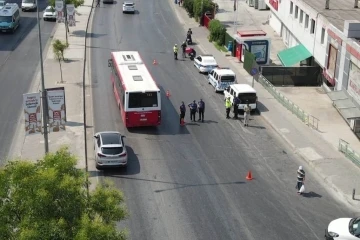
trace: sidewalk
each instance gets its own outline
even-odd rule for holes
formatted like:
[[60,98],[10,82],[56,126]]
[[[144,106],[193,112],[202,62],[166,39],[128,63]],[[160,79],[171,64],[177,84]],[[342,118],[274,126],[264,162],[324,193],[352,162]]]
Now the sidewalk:
[[[321,179],[323,179],[326,186],[331,186],[330,190],[340,199],[350,204],[350,206],[359,208],[360,204],[359,201],[352,200],[352,191],[354,187],[357,190],[356,199],[360,199],[360,169],[336,149],[334,141],[332,145],[325,140],[341,133],[340,131],[344,130],[343,125],[335,116],[337,114],[329,115],[323,115],[330,119],[334,118],[333,125],[323,126],[321,121],[320,130],[324,127],[324,132],[318,132],[301,122],[296,116],[292,114],[285,108],[259,83],[255,81],[255,88],[258,92],[259,102],[261,102],[260,109],[261,115],[286,142],[293,148],[294,152],[301,156],[308,163]],[[213,44],[208,41],[207,37],[209,33],[205,27],[193,27],[198,25],[193,19],[189,19],[186,12],[183,8],[173,7],[185,30],[192,26],[194,41],[202,44],[197,45],[204,53],[213,54],[220,66],[228,66],[232,68],[237,75],[240,82],[251,84],[252,79],[239,63],[235,61],[233,57],[228,57],[223,53],[218,51]],[[333,133],[334,128],[339,130]],[[328,109],[336,111],[332,107]],[[327,105],[322,108],[327,108]]]
[[[85,166],[84,137],[83,107],[83,73],[85,42],[85,35],[87,22],[91,12],[92,0],[85,0],[84,5],[77,8],[76,19],[76,26],[69,28],[68,38],[69,48],[65,50],[64,55],[66,61],[62,63],[63,83],[61,83],[59,63],[54,56],[51,43],[44,56],[44,70],[45,88],[65,87],[66,106],[67,118],[66,131],[54,133],[49,133],[49,152],[57,151],[61,146],[68,146],[70,151],[78,157],[78,167],[84,170]],[[35,135],[25,136],[25,131],[19,131],[19,136],[13,148],[13,158],[19,157],[23,159],[36,160],[44,156],[44,142],[43,135]],[[64,42],[66,41],[65,25],[56,23],[55,30],[52,40],[58,39]],[[34,80],[35,86],[28,92],[37,92],[41,90],[41,75],[39,71]],[[24,129],[23,120],[20,129]]]

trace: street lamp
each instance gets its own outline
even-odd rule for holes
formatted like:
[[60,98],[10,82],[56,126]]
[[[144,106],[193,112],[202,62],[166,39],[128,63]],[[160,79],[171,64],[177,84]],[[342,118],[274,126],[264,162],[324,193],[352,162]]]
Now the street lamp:
[[47,98],[46,94],[44,78],[43,59],[42,44],[41,37],[40,24],[39,9],[38,0],[36,0],[37,12],[37,22],[38,28],[39,48],[40,59],[41,75],[41,81],[42,101],[42,106],[43,112],[42,116],[44,133],[44,137],[45,153],[49,152],[48,140],[47,117],[48,110],[47,112]]

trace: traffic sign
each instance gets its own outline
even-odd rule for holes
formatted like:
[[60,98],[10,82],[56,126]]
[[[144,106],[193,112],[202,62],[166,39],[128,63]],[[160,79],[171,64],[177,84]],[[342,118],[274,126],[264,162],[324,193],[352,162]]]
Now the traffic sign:
[[258,69],[256,68],[252,68],[250,72],[251,75],[253,76],[257,74],[258,74]]

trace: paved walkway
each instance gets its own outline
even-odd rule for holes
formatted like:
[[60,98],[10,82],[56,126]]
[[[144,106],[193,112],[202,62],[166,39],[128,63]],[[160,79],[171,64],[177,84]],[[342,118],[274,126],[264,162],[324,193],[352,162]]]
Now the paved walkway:
[[[329,191],[333,192],[335,196],[347,203],[356,208],[360,207],[360,201],[356,200],[352,200],[352,191],[354,187],[357,190],[356,199],[360,199],[360,169],[349,160],[341,153],[336,149],[336,140],[332,140],[330,144],[327,140],[339,135],[347,129],[336,116],[335,109],[328,105],[323,105],[323,109],[328,109],[331,114],[327,116],[327,110],[323,113],[324,118],[335,119],[332,125],[326,126],[325,122],[320,118],[320,131],[323,129],[322,133],[307,126],[287,110],[260,84],[255,81],[255,88],[258,92],[261,115],[273,128],[293,149],[297,153],[308,163],[310,167],[307,171],[315,171],[324,182],[324,184],[330,186]],[[225,54],[220,52],[207,40],[208,30],[203,27],[195,27],[199,25],[192,19],[189,19],[186,12],[183,8],[174,7],[176,15],[184,26],[185,30],[192,26],[194,41],[200,43],[198,46],[204,53],[213,54],[220,66],[227,66],[232,68],[238,76],[238,81],[245,83],[251,84],[252,78],[234,58],[225,56]],[[347,132],[344,136],[350,136]],[[325,102],[330,103],[326,100],[322,100]],[[306,105],[302,105],[305,109]]]
[[[49,151],[55,151],[62,146],[68,146],[71,152],[80,158],[78,164],[79,168],[85,168],[83,106],[83,97],[82,93],[83,79],[83,71],[85,44],[85,35],[87,22],[90,15],[92,0],[85,0],[84,5],[77,8],[76,21],[76,26],[70,28],[68,35],[69,48],[65,50],[65,57],[66,61],[62,63],[63,82],[61,83],[59,62],[55,59],[51,44],[44,54],[44,76],[46,88],[65,87],[67,118],[66,131],[55,133],[49,133]],[[25,136],[25,131],[19,131],[19,135],[17,140],[13,147],[13,157],[20,157],[24,159],[36,160],[44,156],[44,144],[43,135],[37,135]],[[64,24],[55,23],[57,24],[52,40],[58,39],[64,42],[66,41],[66,34]],[[36,83],[31,92],[36,92],[41,90],[41,77],[40,72],[34,77]],[[18,129],[24,129],[24,123]]]

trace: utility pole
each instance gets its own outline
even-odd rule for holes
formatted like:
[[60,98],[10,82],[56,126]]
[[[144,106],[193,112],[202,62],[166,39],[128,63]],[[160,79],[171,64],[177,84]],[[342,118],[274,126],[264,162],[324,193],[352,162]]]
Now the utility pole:
[[237,21],[237,6],[238,8],[237,4],[237,0],[233,0],[234,2],[234,35],[236,35],[237,29],[237,25],[236,27]]
[[66,44],[68,44],[68,34],[69,28],[68,30],[67,15],[67,11],[66,0],[63,0],[63,6],[64,16],[65,20],[64,18],[65,23],[66,39]]
[[39,48],[40,59],[41,75],[41,82],[42,100],[42,104],[43,112],[42,116],[43,124],[44,136],[45,153],[46,155],[49,151],[48,140],[48,133],[47,124],[48,126],[47,116],[48,112],[47,107],[47,99],[44,78],[43,60],[42,43],[41,38],[39,10],[38,0],[36,0],[37,12],[37,22],[38,28]]

